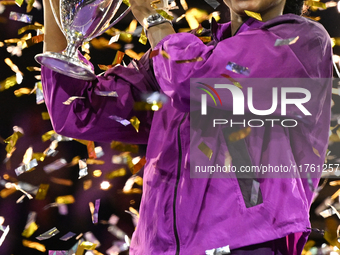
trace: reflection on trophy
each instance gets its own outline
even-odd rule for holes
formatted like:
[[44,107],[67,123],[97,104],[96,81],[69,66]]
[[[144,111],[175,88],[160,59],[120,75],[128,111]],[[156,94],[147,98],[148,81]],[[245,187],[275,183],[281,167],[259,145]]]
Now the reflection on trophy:
[[110,24],[111,19],[114,17],[122,2],[122,0],[60,0],[59,6],[55,1],[50,0],[51,7],[55,18],[58,25],[65,36],[67,41],[67,47],[62,53],[46,52],[35,56],[36,61],[45,66],[57,72],[76,78],[84,80],[93,80],[96,76],[90,67],[79,59],[77,50],[84,42],[89,41],[95,37],[100,35],[121,20],[130,10],[130,8],[128,8],[115,20]]

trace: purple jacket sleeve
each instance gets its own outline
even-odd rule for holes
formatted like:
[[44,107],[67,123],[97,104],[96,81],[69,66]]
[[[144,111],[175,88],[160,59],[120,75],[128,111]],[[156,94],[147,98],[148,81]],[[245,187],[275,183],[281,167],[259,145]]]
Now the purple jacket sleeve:
[[[47,108],[50,115],[54,130],[59,134],[74,138],[108,142],[115,140],[134,143],[145,143],[147,142],[153,115],[153,111],[136,111],[133,109],[134,103],[141,100],[141,93],[154,91],[158,90],[157,86],[150,63],[148,52],[137,63],[137,68],[131,64],[127,67],[117,66],[109,70],[102,76],[98,76],[96,80],[92,81],[85,81],[76,79],[54,72],[47,68],[42,67],[42,79],[43,91]],[[135,115],[140,121],[139,133],[130,125],[125,126],[115,120],[115,116],[129,120]],[[97,91],[116,91],[119,97],[110,97],[98,95]],[[85,97],[85,99],[75,99],[69,106],[62,103],[72,96]]]
[[[258,104],[258,109],[269,109],[272,104],[272,91],[273,83],[265,82],[248,83],[245,78],[293,78],[328,78],[332,76],[331,48],[328,34],[318,27],[313,27],[308,33],[302,32],[306,27],[300,26],[298,31],[288,25],[279,27],[287,37],[283,38],[268,29],[252,29],[223,40],[214,45],[206,45],[194,35],[185,33],[180,33],[167,36],[156,46],[154,50],[164,50],[169,54],[170,59],[165,58],[160,54],[153,58],[155,76],[163,92],[171,97],[173,106],[182,111],[190,111],[190,102],[200,102],[201,93],[190,93],[194,88],[194,84],[190,84],[190,78],[219,78],[218,83],[234,84],[229,80],[221,75],[225,74],[240,82],[245,95],[249,86],[253,87],[254,99]],[[305,82],[305,89],[311,92],[311,99],[305,106],[315,118],[319,115],[326,95],[329,91],[330,86],[309,86]],[[228,89],[217,89],[223,104],[223,108],[218,103],[217,107],[231,111],[233,107],[233,97]],[[240,66],[248,68],[249,75],[233,72],[226,68],[230,61]],[[300,37],[295,44],[276,47],[274,45],[277,39],[287,39],[299,35]],[[185,63],[176,63],[177,60],[191,60],[200,57],[204,60]],[[304,98],[302,93],[290,93],[291,98]],[[280,100],[278,106],[273,115],[279,116],[281,112]],[[208,96],[208,105],[215,107],[213,100]],[[287,108],[287,116],[296,110]],[[213,87],[217,79],[208,84]],[[249,112],[248,104],[245,104],[245,111]],[[278,88],[280,92],[280,83],[274,83]]]

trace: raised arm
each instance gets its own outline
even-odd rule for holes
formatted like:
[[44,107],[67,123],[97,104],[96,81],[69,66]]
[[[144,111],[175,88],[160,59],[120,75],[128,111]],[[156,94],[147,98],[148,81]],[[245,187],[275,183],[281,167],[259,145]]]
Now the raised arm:
[[[57,23],[53,14],[52,9],[50,4],[50,0],[43,0],[44,12],[44,26],[45,30],[44,41],[44,46],[43,51],[46,52],[46,51],[59,52],[65,49],[67,44],[66,45],[66,40]],[[59,13],[59,0],[51,0],[56,12]]]

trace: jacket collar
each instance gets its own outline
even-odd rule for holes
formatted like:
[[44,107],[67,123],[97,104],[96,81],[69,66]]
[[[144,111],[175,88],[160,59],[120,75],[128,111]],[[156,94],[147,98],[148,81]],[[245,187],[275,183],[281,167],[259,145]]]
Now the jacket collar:
[[[210,26],[211,26],[211,29],[213,40],[217,41],[221,41],[227,38],[231,37],[231,22],[226,23],[222,24],[217,23],[215,19],[213,18],[212,18]],[[241,33],[250,29],[254,29],[263,26],[264,23],[253,18],[250,17],[241,25],[236,34],[237,34]]]

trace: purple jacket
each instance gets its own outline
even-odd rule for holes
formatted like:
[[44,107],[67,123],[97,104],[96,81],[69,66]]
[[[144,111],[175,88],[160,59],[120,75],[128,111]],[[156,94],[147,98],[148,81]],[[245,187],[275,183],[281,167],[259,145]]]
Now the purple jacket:
[[[234,36],[230,38],[230,23],[212,25],[213,42],[206,46],[195,34],[181,33],[167,36],[154,48],[165,50],[170,56],[170,60],[159,54],[150,61],[148,52],[137,64],[138,68],[131,64],[127,67],[116,66],[92,82],[80,81],[42,68],[43,91],[54,129],[57,133],[75,138],[109,142],[113,140],[135,143],[147,143],[147,162],[145,166],[143,194],[140,210],[140,219],[132,240],[130,254],[137,255],[188,255],[205,254],[205,251],[229,245],[233,249],[288,236],[291,254],[296,246],[301,251],[309,232],[309,211],[313,194],[311,186],[317,186],[318,178],[266,178],[258,180],[262,197],[253,205],[249,205],[245,199],[244,190],[237,178],[190,178],[190,163],[206,157],[200,150],[190,151],[190,78],[212,78],[227,74],[237,80],[245,76],[225,69],[227,62],[233,62],[250,69],[249,78],[332,78],[332,61],[330,39],[324,28],[318,23],[289,13],[264,23],[249,17]],[[312,100],[308,106],[313,115],[298,133],[281,126],[254,128],[244,140],[253,165],[267,164],[276,165],[289,162],[296,164],[313,163],[322,165],[328,142],[331,96],[331,81],[321,86],[311,86]],[[170,97],[170,102],[157,112],[139,112],[133,110],[134,102],[141,101],[141,92],[160,91]],[[206,140],[214,154],[211,162],[221,162],[228,146],[221,142],[221,128]],[[141,123],[138,134],[131,125],[124,126],[111,118],[117,116],[127,119],[137,115]],[[300,36],[296,44],[273,47],[276,40],[296,37]],[[265,106],[272,99],[267,97],[268,87],[257,83],[257,92],[264,95],[261,100]],[[98,96],[97,91],[117,91],[118,98]],[[191,59],[202,56],[203,61],[179,64],[174,61]],[[82,96],[86,99],[77,99],[68,105],[61,104],[71,96]],[[231,112],[232,103],[225,103],[223,110]],[[221,96],[224,102],[229,102],[230,95],[226,93]]]

